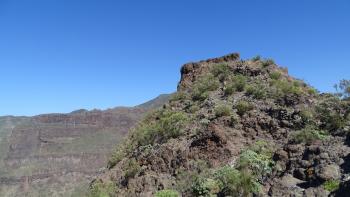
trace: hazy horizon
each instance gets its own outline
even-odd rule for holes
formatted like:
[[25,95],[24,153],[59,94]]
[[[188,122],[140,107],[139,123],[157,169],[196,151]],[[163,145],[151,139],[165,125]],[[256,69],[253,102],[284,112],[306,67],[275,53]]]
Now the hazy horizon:
[[80,109],[105,109],[120,106],[134,106],[152,99],[161,94],[174,92],[180,77],[180,68],[184,63],[220,56],[234,52],[240,53],[243,60],[257,55],[274,59],[278,65],[288,67],[291,76],[302,79],[322,92],[331,92],[335,83],[344,78],[350,79],[350,19],[350,2],[343,0],[329,2],[309,1],[305,2],[299,1],[234,1],[224,0],[219,3],[207,0],[166,2],[158,0],[144,2],[130,1],[70,1],[66,0],[56,1],[35,0],[27,2],[4,0],[0,2],[0,22],[2,29],[0,33],[0,66],[1,70],[0,85],[1,94],[0,115],[23,115],[28,116],[46,113],[65,113]]

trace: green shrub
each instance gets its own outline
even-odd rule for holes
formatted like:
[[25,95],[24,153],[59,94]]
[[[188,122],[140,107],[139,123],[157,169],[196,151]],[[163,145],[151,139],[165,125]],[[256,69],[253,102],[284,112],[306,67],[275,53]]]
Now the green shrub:
[[303,91],[302,87],[298,86],[295,84],[286,80],[273,80],[271,83],[272,88],[271,89],[272,97],[276,98],[280,98],[285,96],[286,95],[294,94],[295,95],[300,95],[304,92]]
[[233,77],[232,77],[225,89],[225,95],[230,95],[237,91],[238,92],[244,91],[246,84],[247,78],[245,76],[241,75],[237,75]]
[[267,92],[264,86],[260,85],[249,85],[246,89],[246,95],[251,96],[256,99],[262,99],[266,98],[267,94]]
[[125,158],[127,154],[131,152],[133,148],[133,142],[128,138],[127,138],[123,140],[123,143],[119,144],[116,148],[112,153],[111,157],[109,158],[107,168],[110,169],[112,168],[123,159]]
[[326,181],[323,185],[324,189],[330,192],[333,192],[339,189],[340,185],[340,181],[338,180],[330,180]]
[[202,196],[200,197],[209,196],[247,196],[254,193],[257,194],[259,191],[261,186],[251,174],[247,171],[240,171],[236,169],[229,166],[224,166],[224,167],[217,169],[210,174],[211,178],[207,178],[202,176],[197,177],[192,185],[192,192],[193,196]]
[[126,152],[120,147],[118,147],[112,154],[108,161],[107,168],[110,169],[112,168],[118,163],[126,156]]
[[214,109],[216,117],[230,116],[232,111],[231,107],[227,105],[220,105],[218,106]]
[[[264,178],[271,173],[274,166],[274,163],[272,159],[273,152],[271,146],[267,143],[263,141],[258,141],[247,149],[241,152],[238,162],[235,167],[225,166],[214,171],[210,179],[206,178],[198,179],[198,182],[194,185],[196,189],[196,196],[209,196],[215,194],[220,194],[220,196],[248,196],[252,194],[258,194],[260,190],[261,186],[259,180],[262,184]],[[210,184],[207,182],[210,181]],[[211,187],[207,186],[210,185]]]
[[282,74],[281,73],[276,71],[277,72],[273,72],[270,74],[270,78],[274,80],[279,80],[281,78]]
[[185,92],[179,91],[181,92],[177,92],[173,95],[172,96],[169,101],[172,102],[182,100],[186,100],[188,98],[188,94]]
[[230,68],[227,64],[217,64],[213,65],[213,66],[211,70],[211,72],[214,76],[215,77],[219,78],[220,81],[222,81],[226,79],[230,76],[231,69]]
[[210,91],[214,91],[218,89],[220,85],[220,84],[217,78],[212,75],[205,75],[207,76],[200,77],[194,84],[192,95],[193,100],[198,100],[202,101],[209,97],[209,93]]
[[217,180],[218,180],[218,184],[220,189],[220,191],[226,195],[230,195],[232,193],[238,193],[238,188],[240,175],[240,171],[229,166],[225,166],[217,170],[214,174],[214,179]]
[[271,155],[260,154],[250,149],[248,149],[243,151],[240,155],[239,162],[239,168],[243,170],[247,169],[252,172],[253,175],[257,178],[262,181],[263,178],[267,175],[271,173],[274,165],[274,163]]
[[262,185],[258,182],[264,182],[263,178],[272,172],[272,168],[274,167],[274,163],[272,159],[273,152],[269,144],[263,141],[258,141],[252,146],[240,154],[239,162],[235,167],[229,166],[225,166],[215,170],[208,174],[201,175],[196,178],[192,186],[192,191],[194,196],[248,196],[252,194],[258,194]]
[[346,125],[346,121],[342,115],[337,113],[338,112],[331,112],[328,114],[324,115],[322,120],[324,124],[324,128],[330,131],[335,131],[339,129],[344,127]]
[[238,115],[236,113],[232,113],[234,114],[231,114],[230,119],[230,125],[233,126],[238,123],[239,119]]
[[256,62],[260,60],[261,60],[261,56],[259,55],[258,55],[254,57],[253,56],[252,61]]
[[195,101],[203,101],[208,98],[209,98],[209,91],[206,91],[202,92],[197,89],[194,89],[192,96],[192,99]]
[[123,166],[124,174],[125,179],[127,180],[131,178],[133,178],[139,173],[141,168],[136,160],[132,158],[133,159],[131,159],[127,162],[125,166]]
[[294,80],[293,82],[293,86],[298,87],[302,87],[303,86],[303,82],[299,80]]
[[205,126],[209,125],[210,122],[211,121],[205,118],[200,120],[200,124],[205,125]]
[[195,196],[213,196],[218,193],[219,193],[220,189],[218,185],[218,182],[215,180],[209,178],[199,177],[201,176],[197,177],[196,177],[194,182],[192,185],[192,194]]
[[318,140],[322,140],[326,139],[327,135],[327,133],[323,131],[320,131],[315,129],[311,126],[307,126],[307,127],[299,131],[292,135],[292,140],[296,143],[300,143],[311,144],[315,141]]
[[241,116],[242,116],[247,112],[253,109],[254,108],[253,105],[248,102],[244,101],[239,101],[237,105],[236,104],[237,114]]
[[272,158],[273,154],[273,148],[270,143],[267,142],[262,140],[259,140],[254,143],[254,144],[249,147],[249,150],[251,150],[259,154],[265,155],[267,157]]
[[346,126],[346,119],[345,114],[346,113],[341,110],[345,109],[344,104],[339,98],[333,96],[328,98],[327,98],[317,105],[316,108],[317,115],[321,122],[321,128],[322,128],[328,131],[332,132],[342,128]]
[[236,92],[237,91],[239,92],[244,91],[246,85],[247,79],[247,77],[243,75],[237,75],[235,76],[234,76],[232,80],[235,85]]
[[155,197],[179,197],[179,193],[177,191],[171,190],[160,190],[162,191],[158,191],[155,195]]
[[111,182],[103,183],[102,181],[98,180],[93,183],[90,188],[87,196],[90,197],[110,197],[114,196],[117,190],[117,189],[116,185]]
[[214,174],[214,179],[217,183],[220,189],[220,193],[224,196],[247,196],[254,193],[256,194],[259,192],[260,188],[260,184],[256,181],[255,177],[251,175],[248,171],[239,171],[229,166],[225,166],[217,170]]
[[267,59],[262,62],[262,67],[265,68],[271,65],[275,64],[274,60],[270,59]]
[[299,114],[302,120],[305,125],[310,125],[314,124],[315,120],[314,113],[311,109],[304,109],[300,111]]
[[183,133],[183,129],[189,120],[188,116],[182,112],[177,112],[163,109],[155,112],[152,118],[147,118],[139,124],[132,136],[135,142],[136,141],[138,145],[142,146],[150,144],[158,143],[162,143],[166,142],[169,138],[175,138],[179,136]]
[[208,162],[203,160],[189,160],[189,165],[191,166],[191,170],[181,168],[177,170],[176,179],[176,185],[175,189],[181,193],[186,193],[193,192],[194,188],[198,188],[198,190],[201,190],[199,186],[199,179],[204,179],[208,174],[210,169],[209,168]]
[[188,110],[189,112],[193,114],[194,113],[200,110],[200,107],[197,105],[192,105]]
[[235,85],[234,84],[230,84],[224,89],[224,93],[226,96],[231,95],[236,91]]
[[313,95],[317,95],[318,93],[318,91],[314,88],[311,87],[307,89],[308,94]]

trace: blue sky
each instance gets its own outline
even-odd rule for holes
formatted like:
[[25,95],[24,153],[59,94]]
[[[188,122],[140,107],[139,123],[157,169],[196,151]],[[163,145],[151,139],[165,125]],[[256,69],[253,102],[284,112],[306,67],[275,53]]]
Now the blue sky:
[[219,56],[233,52],[239,52],[244,59],[258,54],[275,59],[278,64],[288,67],[291,74],[306,81],[321,91],[333,91],[332,87],[338,80],[350,77],[350,0],[307,0],[234,0],[178,0],[174,1],[156,0],[139,1],[133,0],[118,1],[114,0],[0,0],[0,115],[31,115],[52,112],[67,112],[82,108],[89,109],[136,105],[153,98],[162,93],[174,92],[180,77],[179,70],[181,65],[187,62]]

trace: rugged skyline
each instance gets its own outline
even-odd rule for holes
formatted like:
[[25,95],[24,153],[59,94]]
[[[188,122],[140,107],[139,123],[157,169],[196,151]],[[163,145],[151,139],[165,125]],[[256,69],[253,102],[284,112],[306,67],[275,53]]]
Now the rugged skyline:
[[289,72],[294,76],[303,80],[322,91],[333,91],[332,85],[343,78],[349,78],[350,30],[350,2],[345,0],[327,1],[280,1],[276,0],[262,1],[249,0],[195,1],[182,0],[169,2],[158,0],[151,0],[146,2],[132,1],[91,1],[77,0],[47,1],[43,0],[21,1],[1,0],[0,5],[0,69],[0,88],[1,92],[0,115],[33,115],[54,112],[67,113],[78,108],[92,109],[96,108],[104,109],[116,106],[133,106],[151,99],[162,93],[174,92],[179,79],[178,72],[182,63],[219,56],[234,51],[239,51],[243,59],[257,55],[274,59],[279,65],[288,66]]

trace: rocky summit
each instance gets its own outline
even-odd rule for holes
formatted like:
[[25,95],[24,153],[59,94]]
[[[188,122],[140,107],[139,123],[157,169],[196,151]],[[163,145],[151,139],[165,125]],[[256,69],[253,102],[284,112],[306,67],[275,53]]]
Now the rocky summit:
[[85,192],[93,178],[102,172],[109,157],[113,149],[128,132],[144,115],[147,111],[162,106],[168,99],[169,95],[161,95],[161,96],[142,105],[134,107],[119,107],[107,110],[78,110],[68,114],[48,114],[31,117],[0,117],[0,197],[23,197],[72,196],[76,197],[85,196]]
[[[164,106],[149,114],[130,131],[128,135],[113,153],[108,162],[108,169],[92,181],[87,196],[93,197],[110,196],[154,196],[158,197],[193,196],[303,196],[307,197],[340,196],[348,196],[350,187],[350,157],[349,136],[350,124],[349,120],[350,104],[349,99],[331,94],[321,94],[304,82],[288,75],[288,69],[277,66],[272,59],[263,59],[259,56],[246,60],[241,60],[239,54],[231,54],[226,56],[193,63],[185,64],[181,70],[181,80],[178,85],[178,90]],[[51,142],[43,137],[42,141]]]

